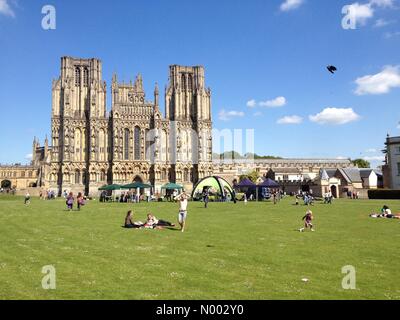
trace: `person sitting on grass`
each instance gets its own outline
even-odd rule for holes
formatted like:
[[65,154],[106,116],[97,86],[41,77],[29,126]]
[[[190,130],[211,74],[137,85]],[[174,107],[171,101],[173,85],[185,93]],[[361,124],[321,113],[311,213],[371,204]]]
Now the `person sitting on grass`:
[[131,210],[129,210],[126,215],[125,220],[124,227],[127,228],[139,228],[143,227],[143,223],[139,221],[140,222],[134,222],[133,219],[133,214]]
[[305,224],[303,228],[299,229],[300,232],[302,232],[309,227],[310,227],[310,229],[313,233],[315,230],[313,228],[312,220],[314,219],[313,214],[311,210],[309,210],[305,213],[307,214],[301,219],[305,221]]
[[391,215],[392,213],[390,208],[386,205],[384,205],[381,210],[382,215],[383,214],[386,214]]

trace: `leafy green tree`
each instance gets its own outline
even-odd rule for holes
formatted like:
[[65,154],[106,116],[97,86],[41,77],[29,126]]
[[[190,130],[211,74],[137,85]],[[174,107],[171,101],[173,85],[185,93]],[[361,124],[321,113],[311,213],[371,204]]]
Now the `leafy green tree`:
[[359,167],[360,168],[370,168],[370,162],[366,161],[368,160],[360,159],[354,159],[356,160],[352,160],[352,162],[354,165]]
[[255,171],[251,171],[253,172],[243,175],[242,174],[239,178],[241,182],[242,181],[247,178],[253,182],[256,183],[258,178],[259,178],[259,176],[257,172]]

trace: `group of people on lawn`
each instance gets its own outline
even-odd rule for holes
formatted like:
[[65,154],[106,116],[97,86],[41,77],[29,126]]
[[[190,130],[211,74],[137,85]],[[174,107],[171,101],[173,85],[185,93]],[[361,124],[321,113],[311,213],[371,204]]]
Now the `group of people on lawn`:
[[[138,221],[135,222],[133,219],[133,214],[132,210],[129,210],[126,215],[124,223],[124,228],[140,229],[144,228],[145,229],[162,229],[166,227],[175,227],[175,224],[165,220],[158,219],[151,213],[147,214],[147,219],[145,223]],[[186,219],[187,215],[187,208],[189,196],[184,192],[173,199],[178,202],[179,206],[178,221],[182,232],[184,232]]]
[[[72,211],[75,200],[74,194],[71,191],[65,198],[68,211]],[[81,208],[84,204],[85,206],[85,199],[82,193],[80,192],[79,192],[76,198],[76,202],[78,211],[80,211]]]

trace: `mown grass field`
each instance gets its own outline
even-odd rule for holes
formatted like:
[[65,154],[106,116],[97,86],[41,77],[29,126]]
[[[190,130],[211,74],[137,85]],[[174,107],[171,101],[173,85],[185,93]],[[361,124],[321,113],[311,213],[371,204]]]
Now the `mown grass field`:
[[[288,198],[275,206],[271,203],[251,203],[245,204],[212,203],[204,210],[202,203],[190,203],[186,231],[182,233],[174,230],[135,230],[122,228],[125,213],[130,208],[135,211],[135,220],[144,221],[146,213],[151,212],[160,218],[176,222],[177,205],[172,203],[129,204],[89,202],[81,211],[66,212],[63,200],[46,201],[35,199],[26,207],[20,197],[0,196],[0,299],[400,299],[399,255],[400,233],[400,220],[370,219],[368,214],[381,208],[383,204],[388,204],[394,212],[400,212],[400,201],[337,200],[332,206],[318,203],[314,206],[316,232],[298,233],[306,207],[293,205],[293,199]],[[353,265],[356,269],[357,290],[342,290],[342,266]],[[45,264],[56,267],[56,290],[42,290],[42,268]]]

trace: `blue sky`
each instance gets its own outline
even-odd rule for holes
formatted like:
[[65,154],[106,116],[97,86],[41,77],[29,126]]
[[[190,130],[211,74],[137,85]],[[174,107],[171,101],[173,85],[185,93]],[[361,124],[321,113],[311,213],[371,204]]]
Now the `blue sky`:
[[[356,5],[352,1],[288,0],[209,0],[195,1],[183,0],[113,1],[79,0],[55,1],[0,0],[0,108],[1,114],[0,163],[26,162],[26,155],[30,153],[33,136],[38,136],[42,143],[46,134],[50,135],[51,81],[59,75],[60,57],[66,55],[81,57],[99,57],[103,62],[103,77],[109,87],[114,70],[124,80],[133,79],[138,72],[142,73],[147,98],[151,100],[155,81],[163,88],[168,81],[168,64],[204,65],[206,69],[206,83],[212,90],[212,105],[214,128],[255,129],[255,149],[256,153],[288,157],[364,157],[379,166],[386,135],[399,135],[400,101],[400,0],[359,0]],[[56,10],[56,30],[44,30],[41,26],[43,5],[53,5]],[[342,7],[351,4],[351,12],[357,20],[356,29],[342,29]],[[325,68],[330,64],[337,66],[338,72],[333,76]]]

